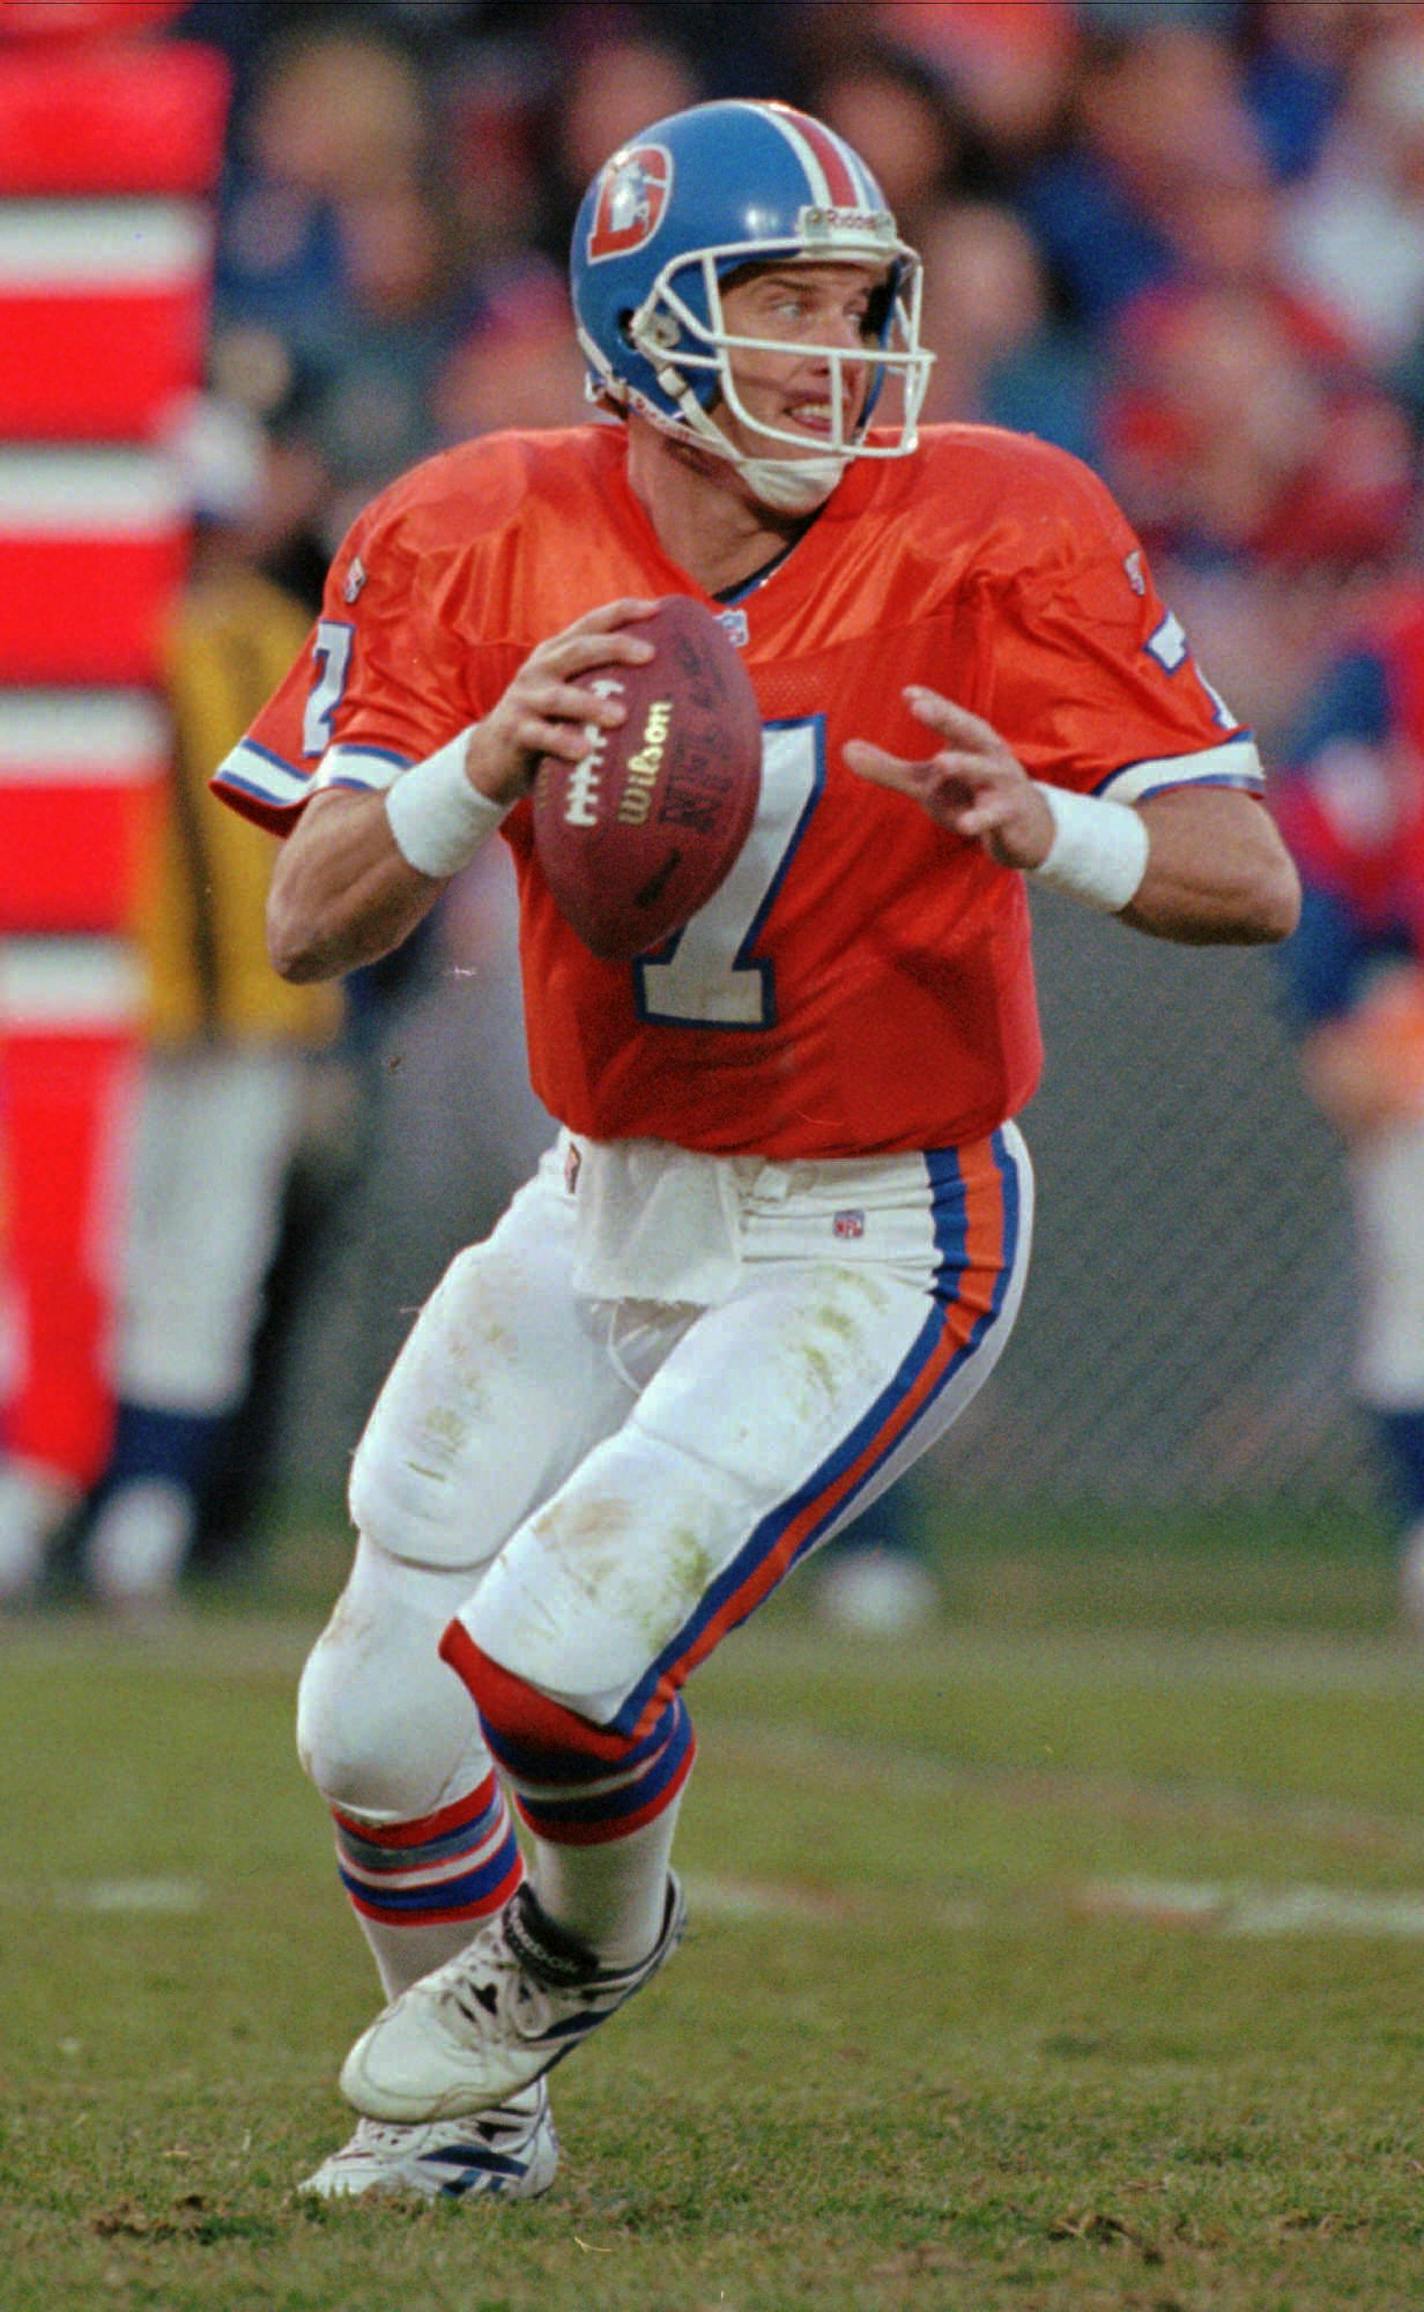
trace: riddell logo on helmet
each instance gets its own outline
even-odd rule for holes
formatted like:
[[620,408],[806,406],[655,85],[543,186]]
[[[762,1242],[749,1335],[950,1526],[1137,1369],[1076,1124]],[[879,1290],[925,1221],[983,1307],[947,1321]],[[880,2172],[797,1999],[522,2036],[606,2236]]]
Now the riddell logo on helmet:
[[601,180],[586,250],[590,263],[626,255],[640,249],[654,235],[665,213],[673,182],[673,161],[670,152],[660,144],[633,146],[610,161]]
[[895,239],[895,222],[891,212],[883,208],[872,209],[836,206],[806,206],[798,212],[798,229],[803,239],[813,241],[852,237],[888,243]]

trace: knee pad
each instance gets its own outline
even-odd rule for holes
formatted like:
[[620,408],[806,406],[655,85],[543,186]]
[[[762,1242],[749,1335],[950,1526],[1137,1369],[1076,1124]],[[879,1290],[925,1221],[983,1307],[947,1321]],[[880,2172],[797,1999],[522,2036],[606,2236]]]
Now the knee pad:
[[402,1566],[362,1539],[350,1582],[304,1668],[297,1699],[297,1746],[303,1767],[329,1805],[376,1824],[420,1819],[462,1793],[489,1773],[489,1758],[469,1694],[438,1654],[439,1641],[447,1620],[468,1591],[468,1577]]

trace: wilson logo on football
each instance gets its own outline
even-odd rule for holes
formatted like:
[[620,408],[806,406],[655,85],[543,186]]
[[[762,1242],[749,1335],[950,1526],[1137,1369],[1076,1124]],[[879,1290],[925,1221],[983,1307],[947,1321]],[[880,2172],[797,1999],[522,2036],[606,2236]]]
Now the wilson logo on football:
[[640,145],[627,150],[610,163],[603,177],[588,238],[588,258],[591,263],[626,255],[642,247],[654,235],[665,213],[672,186],[673,164],[671,153],[662,145]]
[[648,817],[667,745],[672,715],[672,701],[660,700],[650,705],[640,749],[629,757],[624,791],[618,810],[618,818],[623,824],[641,825]]

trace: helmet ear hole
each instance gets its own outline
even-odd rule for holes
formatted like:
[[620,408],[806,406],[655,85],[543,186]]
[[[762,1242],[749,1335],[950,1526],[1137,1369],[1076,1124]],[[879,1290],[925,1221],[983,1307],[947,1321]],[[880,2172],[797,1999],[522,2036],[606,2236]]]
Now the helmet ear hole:
[[673,314],[666,311],[655,311],[647,316],[643,324],[642,336],[644,344],[651,346],[660,352],[666,353],[674,351],[681,342],[683,334],[681,326]]

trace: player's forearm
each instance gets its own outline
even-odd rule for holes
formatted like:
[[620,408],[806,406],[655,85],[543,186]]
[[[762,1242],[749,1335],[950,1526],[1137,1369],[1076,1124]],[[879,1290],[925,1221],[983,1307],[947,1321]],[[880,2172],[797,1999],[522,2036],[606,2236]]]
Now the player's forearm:
[[397,947],[430,911],[445,883],[412,867],[396,845],[382,795],[332,791],[316,797],[279,854],[267,901],[267,936],[270,959],[279,975],[293,983],[329,979],[373,961]]
[[1146,873],[1120,920],[1153,936],[1190,944],[1257,944],[1278,942],[1294,931],[1301,907],[1298,874],[1268,812],[1241,792],[1196,788],[1165,794],[1139,806],[1150,836]]

